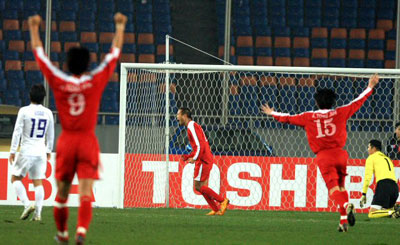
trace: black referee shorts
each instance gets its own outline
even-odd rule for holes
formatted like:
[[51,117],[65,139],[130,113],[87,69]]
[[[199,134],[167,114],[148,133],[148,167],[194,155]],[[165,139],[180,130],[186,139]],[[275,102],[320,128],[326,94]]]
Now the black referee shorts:
[[394,206],[399,195],[399,191],[397,183],[391,179],[383,179],[378,182],[376,187],[374,196],[371,205],[378,205],[386,209],[391,208]]

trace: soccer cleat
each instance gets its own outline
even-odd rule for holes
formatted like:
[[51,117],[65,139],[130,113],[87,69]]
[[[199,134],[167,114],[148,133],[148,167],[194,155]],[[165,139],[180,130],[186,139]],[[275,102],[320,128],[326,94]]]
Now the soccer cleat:
[[391,216],[392,218],[396,219],[400,218],[400,212],[399,211],[395,211]]
[[34,215],[30,221],[41,221],[41,216],[39,215]]
[[354,213],[354,205],[350,203],[349,203],[346,209],[347,217],[348,224],[351,226],[354,226],[356,221]]
[[393,218],[400,218],[400,206],[399,204],[395,204],[394,208],[393,206],[394,211],[391,216]]
[[342,223],[344,224],[339,224],[338,229],[339,232],[347,232],[348,230],[348,224],[346,223]]
[[395,204],[393,208],[395,212],[398,211],[400,212],[400,204],[396,203],[398,204]]
[[57,235],[54,237],[54,241],[55,240],[57,244],[67,245],[69,242],[69,241],[68,237],[64,237]]
[[83,234],[77,233],[76,238],[76,245],[82,245],[84,244],[85,236]]
[[226,211],[229,204],[229,199],[225,198],[223,202],[221,203],[220,212],[219,210],[220,214],[218,215],[224,215],[225,211]]
[[208,216],[212,216],[216,215],[217,212],[213,210],[210,211],[210,212],[205,215]]
[[35,211],[35,206],[33,205],[29,205],[31,206],[26,207],[20,217],[21,220],[25,220],[29,217],[31,213]]

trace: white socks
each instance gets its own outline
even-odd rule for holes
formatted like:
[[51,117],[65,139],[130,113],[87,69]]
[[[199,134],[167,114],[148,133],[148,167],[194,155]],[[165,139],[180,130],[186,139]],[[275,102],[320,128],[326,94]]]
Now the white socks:
[[44,196],[44,189],[42,185],[40,185],[35,187],[34,186],[35,192],[35,211],[36,215],[41,216],[41,212],[43,204]]
[[[26,209],[30,204],[30,202],[27,196],[26,190],[24,186],[21,181],[14,181],[12,184],[19,199],[20,199]],[[35,211],[36,215],[40,216],[41,214],[43,204],[44,196],[44,189],[42,185],[34,187],[35,193]]]
[[12,184],[18,197],[21,201],[26,209],[30,204],[30,202],[27,196],[25,188],[21,181],[14,181]]

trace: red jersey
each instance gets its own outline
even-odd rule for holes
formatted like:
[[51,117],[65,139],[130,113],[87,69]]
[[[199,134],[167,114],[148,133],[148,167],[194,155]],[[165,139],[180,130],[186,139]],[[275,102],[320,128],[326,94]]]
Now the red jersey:
[[213,164],[213,157],[209,144],[208,139],[207,139],[201,126],[193,121],[190,121],[187,126],[187,130],[189,141],[192,147],[192,152],[189,154],[183,155],[185,161],[189,158],[193,158],[195,160],[199,160],[205,162],[209,164]]
[[292,115],[276,112],[271,113],[273,117],[280,122],[287,123],[302,127],[305,129],[311,150],[316,154],[322,150],[337,148],[343,148],[346,142],[347,136],[346,124],[348,119],[357,111],[372,93],[372,89],[368,87],[355,99],[348,104],[334,109],[321,109],[321,110],[305,112],[300,114]]
[[48,82],[54,94],[57,110],[58,108],[62,129],[68,132],[83,132],[94,131],[97,123],[97,113],[99,108],[102,93],[115,69],[120,53],[120,49],[114,47],[105,57],[104,61],[95,69],[89,73],[79,77],[68,75],[54,66],[48,58],[42,47],[37,47],[33,52],[36,60],[41,70]]

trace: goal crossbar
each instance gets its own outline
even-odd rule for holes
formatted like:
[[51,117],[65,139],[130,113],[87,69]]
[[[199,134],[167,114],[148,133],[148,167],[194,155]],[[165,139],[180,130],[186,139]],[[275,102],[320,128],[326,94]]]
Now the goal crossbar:
[[233,66],[229,65],[220,65],[186,64],[159,64],[137,63],[122,63],[120,67],[125,68],[120,71],[123,72],[127,72],[125,69],[151,69],[158,70],[156,69],[169,70],[181,70],[204,71],[218,71],[222,72],[227,71],[235,71],[258,72],[268,72],[285,73],[312,74],[327,74],[331,73],[336,74],[375,74],[375,73],[391,75],[400,75],[400,69],[384,69],[362,68],[343,68],[321,67],[300,67],[278,66],[247,66],[237,65]]

